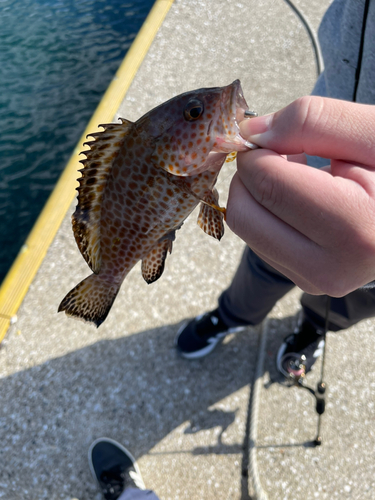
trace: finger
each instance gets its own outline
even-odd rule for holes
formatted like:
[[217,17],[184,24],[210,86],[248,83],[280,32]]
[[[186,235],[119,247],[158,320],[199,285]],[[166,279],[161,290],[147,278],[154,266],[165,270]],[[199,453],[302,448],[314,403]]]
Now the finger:
[[243,120],[240,124],[241,133],[247,140],[264,148],[271,149],[281,154],[294,154],[303,153],[333,159],[344,159],[357,163],[362,163],[368,165],[370,160],[375,166],[375,143],[373,139],[373,131],[375,127],[375,107],[372,106],[313,96],[298,99],[286,107],[276,113],[248,120]]
[[303,291],[312,295],[321,295],[326,293],[315,285],[304,278],[304,277],[293,271],[276,262],[274,262],[265,255],[264,255],[259,252],[255,252],[261,259],[288,278],[297,286],[303,290]]
[[287,156],[288,161],[296,163],[300,163],[306,165],[307,165],[307,159],[305,154],[303,153],[300,154],[288,155]]
[[[368,199],[356,200],[354,196],[342,201],[347,205],[345,215],[339,209],[336,219],[332,216],[334,207],[325,216],[322,212],[320,219],[314,220],[310,213],[301,212],[302,228],[309,224],[312,228],[310,233],[322,236],[322,243],[318,244],[302,232],[297,230],[257,202],[243,183],[238,172],[232,180],[227,207],[227,222],[230,228],[257,253],[263,256],[265,260],[285,274],[297,284],[311,293],[318,293],[319,289],[323,293],[339,297],[352,291],[373,279],[373,257],[375,249],[373,234],[373,214],[375,210],[374,204],[369,203]],[[308,290],[291,272],[316,287],[317,291]],[[348,227],[349,218],[353,227]],[[318,232],[323,225],[322,235]],[[360,224],[361,218],[366,221]],[[299,209],[297,204],[295,211]]]
[[[319,245],[327,247],[333,237],[336,238],[336,245],[344,242],[347,232],[358,226],[358,221],[363,219],[364,213],[374,205],[366,190],[365,176],[369,177],[366,184],[371,185],[371,178],[375,177],[372,172],[359,168],[358,178],[359,182],[337,176],[332,176],[329,171],[311,168],[304,165],[289,162],[276,153],[266,150],[258,150],[238,156],[237,166],[239,175],[243,183],[256,201],[280,219]],[[346,229],[338,236],[336,228]]]
[[[322,256],[321,248],[305,236],[282,221],[256,202],[242,182],[237,173],[231,183],[227,208],[227,225],[258,254],[271,265],[287,276],[300,286],[319,282],[320,270],[315,268],[314,263],[321,262]],[[311,288],[311,293],[318,293],[318,288]]]
[[329,172],[311,168],[307,166],[287,161],[276,153],[266,150],[258,150],[238,155],[237,165],[239,175],[243,184],[256,201],[279,219],[320,245],[326,245],[328,236],[335,227],[342,227],[349,228],[358,224],[358,218],[362,215],[348,205],[348,201],[359,209],[363,197],[367,199],[367,194],[361,186],[347,179],[332,176]]

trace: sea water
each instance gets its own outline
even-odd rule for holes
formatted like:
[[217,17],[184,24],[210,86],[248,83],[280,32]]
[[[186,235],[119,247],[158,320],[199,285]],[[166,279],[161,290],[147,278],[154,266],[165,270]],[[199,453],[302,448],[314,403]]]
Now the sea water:
[[80,137],[86,125],[153,4],[155,0],[0,0],[0,283],[14,260],[39,214]]

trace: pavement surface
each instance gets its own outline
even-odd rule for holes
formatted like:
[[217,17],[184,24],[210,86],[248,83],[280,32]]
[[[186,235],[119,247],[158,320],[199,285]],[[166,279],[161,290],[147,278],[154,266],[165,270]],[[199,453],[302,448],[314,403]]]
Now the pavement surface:
[[[372,353],[375,349],[375,322],[369,319],[342,333],[328,335],[326,378],[329,387],[327,408],[322,426],[323,446],[314,449],[307,444],[315,437],[317,420],[312,396],[306,391],[281,385],[274,370],[274,356],[283,337],[295,326],[300,292],[296,289],[277,304],[265,324],[228,337],[209,357],[195,361],[182,360],[172,346],[176,332],[184,320],[215,307],[218,295],[230,283],[243,249],[243,243],[228,230],[220,244],[203,233],[195,223],[197,213],[193,214],[179,232],[162,278],[150,287],[142,280],[139,264],[129,274],[105,323],[99,329],[56,313],[63,295],[90,273],[75,244],[70,225],[71,207],[18,312],[18,322],[10,327],[0,349],[0,498],[6,500],[99,500],[101,496],[89,473],[86,451],[93,440],[104,435],[124,443],[138,460],[146,484],[164,500],[244,500],[252,498],[288,499],[375,498],[375,366]],[[249,106],[260,113],[270,112],[311,91],[317,74],[310,38],[300,20],[284,0],[176,0],[156,37],[119,110],[119,116],[134,120],[169,97],[194,88],[225,85],[239,77]],[[248,452],[252,425],[250,406],[261,338],[265,339],[264,364],[257,380],[258,427],[252,455]],[[316,30],[329,0],[300,0],[295,2]],[[217,184],[223,203],[236,163],[227,163]],[[316,384],[318,368],[307,378],[312,387]],[[256,470],[256,482],[250,472]]]

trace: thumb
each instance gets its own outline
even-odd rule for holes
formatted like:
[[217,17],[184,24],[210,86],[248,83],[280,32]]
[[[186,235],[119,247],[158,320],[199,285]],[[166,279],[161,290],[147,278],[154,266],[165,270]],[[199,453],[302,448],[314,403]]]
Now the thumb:
[[256,118],[244,120],[240,123],[241,133],[248,141],[281,154],[289,155],[303,153],[333,159],[343,159],[357,163],[369,164],[369,158],[375,163],[375,143],[373,139],[373,131],[375,127],[375,107],[373,106],[314,96],[307,96],[296,100],[278,112]]

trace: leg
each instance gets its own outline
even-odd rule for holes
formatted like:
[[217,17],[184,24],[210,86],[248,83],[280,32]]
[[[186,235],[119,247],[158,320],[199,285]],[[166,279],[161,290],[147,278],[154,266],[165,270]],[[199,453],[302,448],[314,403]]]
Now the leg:
[[223,292],[219,299],[219,314],[227,326],[250,325],[257,325],[264,319],[271,310],[277,301],[281,298],[295,286],[290,280],[260,259],[249,247],[246,247],[239,266],[229,288]]
[[128,488],[130,489],[125,490],[123,494],[117,499],[120,500],[159,500],[159,498],[153,491],[147,490],[141,490],[133,488]]
[[196,359],[207,355],[216,347],[227,334],[239,331],[247,325],[255,325],[261,322],[267,315],[277,301],[291,289],[295,286],[290,280],[265,263],[251,250],[247,247],[244,252],[242,259],[231,285],[219,298],[219,308],[197,317],[182,326],[177,333],[175,344],[180,354],[187,359]]
[[[341,298],[331,298],[331,307],[329,317],[329,330],[333,331],[337,331],[348,328],[361,320],[375,316],[375,289],[359,289]],[[304,293],[302,296],[301,303],[303,308],[304,316],[318,328],[323,328],[325,321],[325,306],[326,296],[315,296]]]

